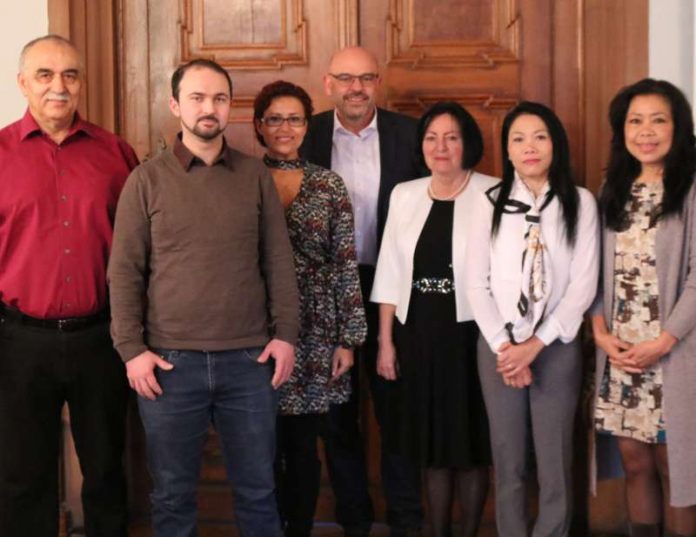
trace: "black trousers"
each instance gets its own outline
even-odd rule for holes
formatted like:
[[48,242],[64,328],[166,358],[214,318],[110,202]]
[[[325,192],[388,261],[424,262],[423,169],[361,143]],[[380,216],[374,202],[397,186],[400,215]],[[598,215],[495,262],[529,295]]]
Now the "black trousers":
[[286,537],[310,537],[320,486],[321,463],[318,457],[317,445],[321,424],[326,418],[326,414],[304,414],[302,415],[282,415],[278,416],[276,434],[278,447],[275,468],[279,510],[284,527]]
[[[368,380],[376,417],[380,431],[384,430],[386,416],[387,382],[376,374],[377,339],[378,329],[378,306],[368,301],[374,278],[374,266],[359,265],[360,279],[368,326],[367,342],[356,353],[355,365],[351,371],[353,388],[351,398],[347,403],[331,406],[326,428],[323,432],[329,475],[336,499],[336,521],[348,531],[360,534],[368,531],[374,519],[374,511],[368,489],[368,481],[363,442],[359,424],[360,406],[359,396],[361,383]],[[381,475],[386,503],[387,521],[395,536],[402,530],[420,528],[423,518],[421,502],[419,469],[406,458],[388,451],[382,441],[381,456]],[[368,379],[360,378],[361,366],[365,372]]]
[[0,322],[0,535],[4,537],[56,537],[58,524],[58,474],[61,410],[65,402],[69,404],[72,432],[84,479],[82,494],[86,535],[90,537],[122,537],[127,535],[126,487],[123,466],[127,385],[124,365],[113,349],[107,321],[72,332],[25,326],[16,321],[3,318]]

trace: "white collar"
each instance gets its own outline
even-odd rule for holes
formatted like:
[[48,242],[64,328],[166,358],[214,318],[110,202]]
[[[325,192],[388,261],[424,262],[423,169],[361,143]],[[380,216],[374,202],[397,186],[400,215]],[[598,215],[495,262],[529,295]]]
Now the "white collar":
[[518,201],[524,201],[521,198],[528,200],[535,204],[539,202],[543,203],[550,189],[550,184],[548,180],[546,182],[538,196],[535,198],[534,194],[524,181],[515,170],[514,177],[513,188],[511,192],[511,196],[520,200]]
[[334,109],[334,136],[338,133],[345,135],[345,134],[349,134],[363,138],[369,136],[375,132],[377,132],[377,109],[375,106],[375,112],[372,119],[369,124],[359,131],[358,135],[346,128],[345,128],[340,120],[336,109]]

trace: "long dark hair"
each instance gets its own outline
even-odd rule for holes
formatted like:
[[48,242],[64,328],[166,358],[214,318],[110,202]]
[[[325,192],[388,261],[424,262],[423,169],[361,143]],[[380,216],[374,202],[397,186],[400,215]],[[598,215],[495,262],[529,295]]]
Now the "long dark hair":
[[674,126],[672,144],[665,158],[663,178],[664,190],[660,216],[680,213],[683,207],[685,198],[693,182],[693,177],[696,170],[696,152],[693,122],[691,108],[686,98],[680,90],[667,81],[646,78],[622,89],[612,100],[609,109],[609,119],[612,130],[611,150],[606,175],[606,180],[602,189],[599,202],[600,211],[607,226],[617,232],[626,225],[626,214],[625,207],[630,195],[631,186],[641,172],[641,163],[627,151],[625,143],[624,128],[627,113],[631,102],[636,96],[647,95],[655,95],[663,97],[670,104],[672,119]]
[[565,236],[569,245],[573,245],[576,237],[579,206],[579,195],[574,183],[570,163],[570,149],[565,129],[556,114],[549,108],[539,103],[527,101],[522,101],[505,116],[502,127],[501,139],[503,171],[500,189],[494,208],[492,226],[492,235],[497,234],[506,203],[508,202],[514,179],[515,170],[509,156],[507,147],[509,134],[512,123],[521,115],[533,115],[539,117],[544,123],[551,139],[553,153],[548,175],[550,195],[557,197],[562,208],[565,227]]

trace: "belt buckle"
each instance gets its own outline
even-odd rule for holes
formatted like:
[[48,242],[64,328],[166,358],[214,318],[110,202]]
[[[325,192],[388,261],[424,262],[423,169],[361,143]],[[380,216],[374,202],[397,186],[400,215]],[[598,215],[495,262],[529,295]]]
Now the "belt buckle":
[[58,319],[57,322],[57,329],[60,331],[66,331],[70,325],[70,319]]

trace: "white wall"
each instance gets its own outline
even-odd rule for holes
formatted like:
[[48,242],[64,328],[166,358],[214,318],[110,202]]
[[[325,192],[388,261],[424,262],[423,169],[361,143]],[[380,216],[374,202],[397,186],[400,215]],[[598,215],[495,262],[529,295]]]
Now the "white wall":
[[2,7],[2,15],[0,19],[0,49],[2,53],[0,57],[0,90],[2,97],[0,101],[0,126],[3,126],[19,118],[23,113],[26,106],[25,101],[16,84],[16,78],[19,53],[24,44],[33,38],[46,34],[48,29],[47,0],[0,0]]
[[696,73],[694,66],[694,58],[696,51],[696,44],[694,40],[696,21],[696,13],[693,0],[650,0],[649,7],[649,73],[651,77],[670,81],[681,89],[693,104],[695,103]]

